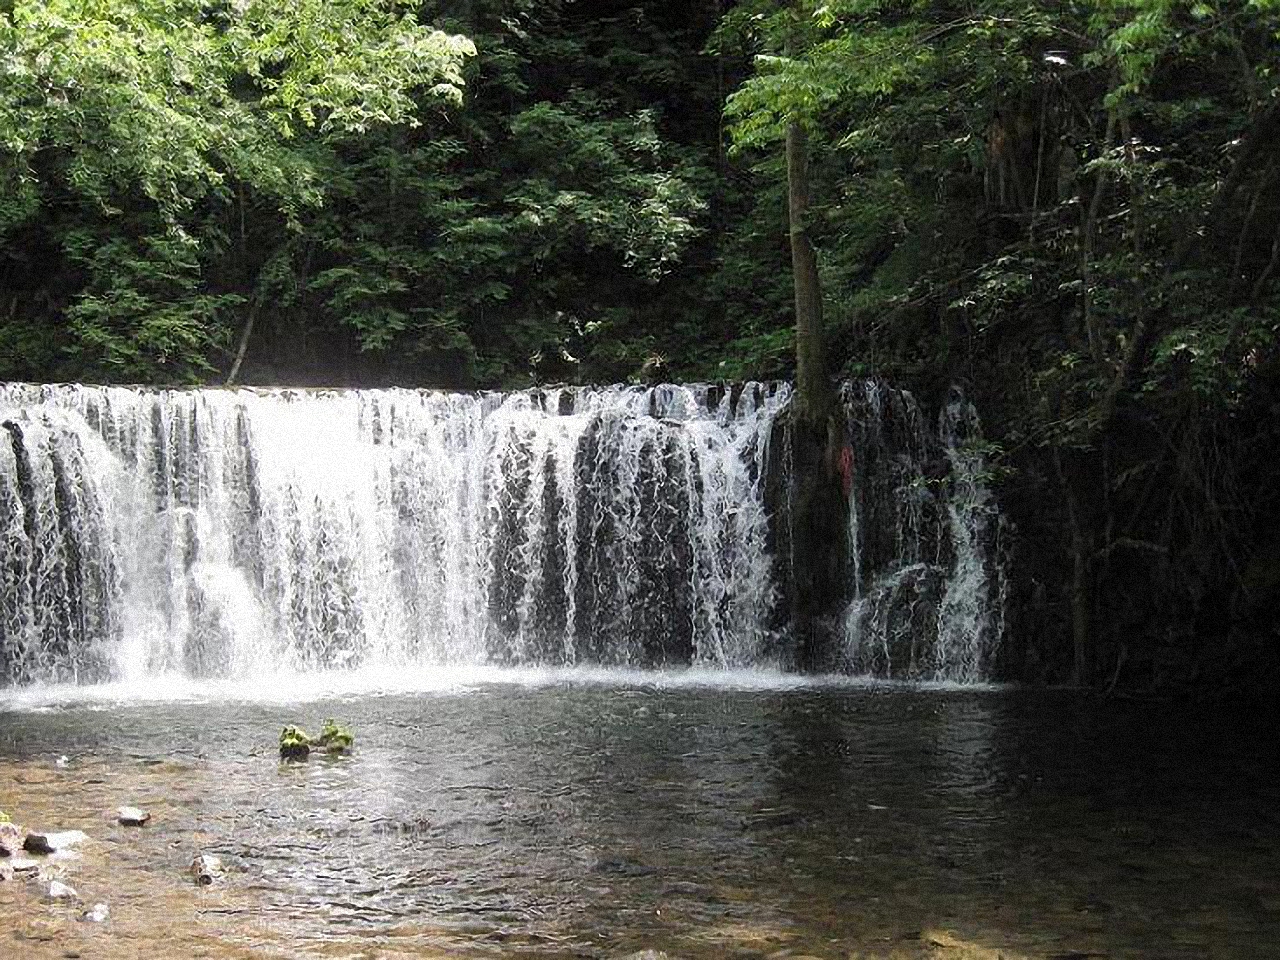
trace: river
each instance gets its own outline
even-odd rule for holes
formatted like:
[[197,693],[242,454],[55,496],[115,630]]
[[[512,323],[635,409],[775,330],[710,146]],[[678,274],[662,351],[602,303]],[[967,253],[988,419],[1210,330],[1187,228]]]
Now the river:
[[[911,687],[749,672],[510,671],[487,669],[364,682],[281,682],[237,691],[214,685],[27,689],[0,694],[0,807],[31,827],[84,829],[83,857],[54,866],[81,894],[81,908],[45,903],[36,884],[0,883],[0,935],[24,958],[80,956],[621,957],[646,948],[685,958],[740,957],[1223,958],[1271,957],[1280,949],[1279,788],[1273,776],[1280,750],[1261,722],[1220,713],[997,688]],[[358,740],[352,756],[281,765],[275,743],[284,723],[316,727],[329,715],[351,724]],[[219,855],[227,871],[214,887],[196,888],[186,868],[198,851]],[[147,807],[153,822],[134,831],[114,824],[113,810],[124,803]],[[102,900],[113,912],[105,925],[80,922],[78,911]]]

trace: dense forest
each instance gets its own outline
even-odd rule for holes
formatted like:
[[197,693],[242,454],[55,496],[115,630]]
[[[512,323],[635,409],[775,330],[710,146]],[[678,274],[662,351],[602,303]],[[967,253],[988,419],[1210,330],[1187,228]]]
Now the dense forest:
[[1048,4],[771,0],[0,0],[0,379],[183,384],[261,383],[478,388],[546,383],[795,377],[799,303],[802,377],[885,377],[935,405],[958,383],[983,411],[986,454],[1014,535],[1012,617],[1000,668],[1007,678],[1118,688],[1263,689],[1280,679],[1280,457],[1280,152],[1280,2],[1100,0]]

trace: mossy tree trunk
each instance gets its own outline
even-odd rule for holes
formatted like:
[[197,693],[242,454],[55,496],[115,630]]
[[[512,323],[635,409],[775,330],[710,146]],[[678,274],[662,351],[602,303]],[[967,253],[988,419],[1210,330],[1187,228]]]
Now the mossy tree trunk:
[[827,370],[823,330],[822,297],[815,250],[808,230],[809,188],[807,135],[801,123],[792,121],[786,131],[789,230],[795,290],[797,363],[796,390],[791,416],[792,459],[794,483],[792,514],[792,609],[800,666],[812,670],[828,665],[830,623],[845,601],[847,554],[847,507],[839,464],[845,441],[843,413]]

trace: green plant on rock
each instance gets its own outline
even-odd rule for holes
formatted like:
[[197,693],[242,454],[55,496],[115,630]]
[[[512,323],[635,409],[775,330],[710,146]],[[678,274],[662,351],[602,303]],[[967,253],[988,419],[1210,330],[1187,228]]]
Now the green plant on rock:
[[297,726],[289,725],[284,727],[280,736],[280,756],[282,760],[305,760],[309,755],[313,740],[307,733]]
[[349,728],[338,723],[333,718],[326,718],[319,739],[312,744],[324,748],[328,754],[340,755],[349,753],[354,743],[354,736]]
[[280,757],[284,760],[306,760],[313,749],[321,750],[330,755],[336,756],[349,754],[354,744],[354,736],[350,728],[337,722],[332,718],[325,718],[320,737],[313,737],[300,727],[292,725],[285,726],[280,736]]

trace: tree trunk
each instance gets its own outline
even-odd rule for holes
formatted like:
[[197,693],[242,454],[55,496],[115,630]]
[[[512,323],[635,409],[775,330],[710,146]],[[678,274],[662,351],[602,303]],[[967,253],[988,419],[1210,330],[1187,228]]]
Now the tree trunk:
[[844,420],[825,368],[821,293],[816,256],[807,228],[809,193],[806,133],[798,122],[791,122],[786,133],[789,229],[795,290],[797,359],[796,390],[791,416],[791,446],[793,473],[791,603],[799,664],[804,670],[823,669],[833,619],[845,600],[847,549],[847,504],[838,465],[845,442]]
[[1090,645],[1090,627],[1089,618],[1091,603],[1088,574],[1088,557],[1083,539],[1073,523],[1072,540],[1073,571],[1071,593],[1071,618],[1073,649],[1073,658],[1071,680],[1073,686],[1082,687],[1089,684],[1091,677],[1089,649]]
[[1092,597],[1090,564],[1091,556],[1091,541],[1085,529],[1086,520],[1082,515],[1081,505],[1073,485],[1073,481],[1064,468],[1060,452],[1055,451],[1054,461],[1064,496],[1071,539],[1072,576],[1070,594],[1072,642],[1072,658],[1071,681],[1073,686],[1085,686],[1090,683],[1092,675],[1090,650],[1091,646],[1091,621]]
[[[1079,241],[1081,288],[1083,324],[1091,357],[1098,366],[1105,365],[1105,349],[1104,336],[1097,328],[1097,320],[1093,309],[1095,240],[1103,201],[1108,185],[1108,176],[1104,168],[1096,174],[1092,198],[1082,221]],[[1110,151],[1114,144],[1117,115],[1116,107],[1108,112],[1106,132],[1104,138],[1103,155]]]
[[825,419],[832,405],[832,389],[825,375],[821,292],[815,251],[808,233],[809,184],[808,173],[807,136],[802,126],[793,120],[786,129],[789,229],[795,293],[797,362],[796,387],[798,405],[803,417],[816,421]]

